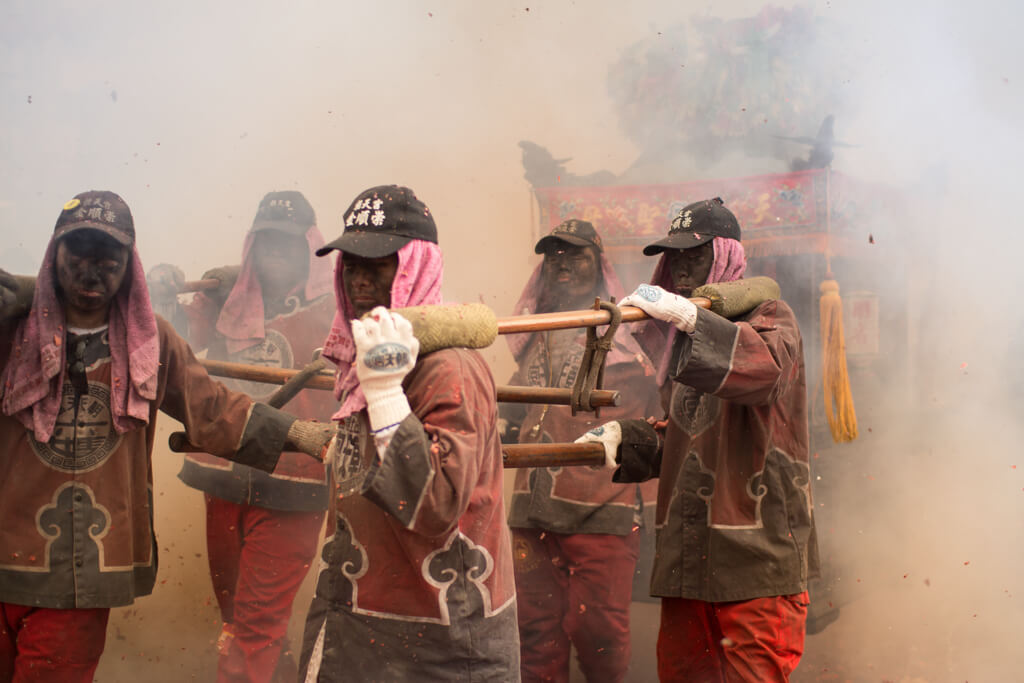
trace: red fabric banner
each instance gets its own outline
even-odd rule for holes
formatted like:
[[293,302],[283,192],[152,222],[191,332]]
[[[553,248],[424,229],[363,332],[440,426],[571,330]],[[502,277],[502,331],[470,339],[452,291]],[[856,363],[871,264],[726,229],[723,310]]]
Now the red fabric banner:
[[694,201],[717,196],[735,213],[742,228],[743,240],[748,256],[753,257],[783,254],[837,252],[844,251],[850,237],[846,228],[853,226],[874,190],[836,172],[831,172],[831,187],[826,190],[826,169],[814,169],[800,172],[696,181],[672,184],[623,186],[563,186],[535,188],[540,210],[537,239],[568,217],[593,222],[610,248],[631,248],[648,243],[666,234],[672,211]]

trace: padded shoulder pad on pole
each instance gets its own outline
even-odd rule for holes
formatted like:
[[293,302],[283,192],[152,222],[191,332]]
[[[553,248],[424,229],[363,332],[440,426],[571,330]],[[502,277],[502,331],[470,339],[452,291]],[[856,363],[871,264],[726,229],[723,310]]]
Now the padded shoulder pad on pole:
[[492,345],[498,334],[498,325],[496,316],[492,309],[481,303],[421,306],[392,310],[410,321],[415,337],[420,341],[420,355],[445,348],[459,347],[470,348],[482,348]]
[[704,285],[694,290],[691,296],[708,298],[711,302],[710,311],[727,318],[734,318],[749,312],[765,301],[782,298],[779,286],[773,279],[763,276],[751,278]]

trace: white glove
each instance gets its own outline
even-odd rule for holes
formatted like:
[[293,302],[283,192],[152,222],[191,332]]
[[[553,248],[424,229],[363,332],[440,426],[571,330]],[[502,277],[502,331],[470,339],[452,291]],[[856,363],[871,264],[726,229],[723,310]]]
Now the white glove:
[[407,319],[382,307],[375,307],[365,319],[352,321],[352,333],[356,348],[356,373],[366,399],[370,426],[377,442],[378,450],[382,452],[381,441],[388,441],[403,419],[412,412],[402,386],[402,379],[414,368],[419,348],[419,341],[414,337],[411,324]]
[[697,314],[697,307],[685,297],[669,292],[658,286],[642,284],[632,293],[622,299],[617,305],[622,306],[632,306],[640,308],[652,317],[672,324],[680,330],[687,333],[694,333]]
[[614,469],[619,466],[616,460],[617,453],[622,440],[621,424],[617,421],[612,421],[593,429],[576,439],[574,443],[587,443],[594,442],[601,443],[605,450],[605,468]]

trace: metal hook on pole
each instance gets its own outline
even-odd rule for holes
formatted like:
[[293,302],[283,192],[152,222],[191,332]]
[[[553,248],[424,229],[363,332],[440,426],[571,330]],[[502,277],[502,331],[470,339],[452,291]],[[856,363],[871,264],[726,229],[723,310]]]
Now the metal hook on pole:
[[608,327],[599,338],[595,327],[586,327],[586,349],[580,363],[572,391],[572,399],[570,405],[572,415],[576,415],[579,410],[595,412],[595,416],[599,416],[599,407],[593,403],[593,392],[601,388],[604,374],[606,356],[610,350],[616,333],[622,319],[622,313],[613,300],[608,302],[595,299],[594,309],[607,311],[609,315]]

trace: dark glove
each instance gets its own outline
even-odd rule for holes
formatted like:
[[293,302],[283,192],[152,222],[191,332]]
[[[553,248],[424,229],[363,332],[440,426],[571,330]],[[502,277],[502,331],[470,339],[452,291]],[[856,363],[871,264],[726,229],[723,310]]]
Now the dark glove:
[[204,294],[219,306],[223,305],[234,286],[239,276],[241,268],[240,266],[221,266],[207,271],[203,274],[202,279],[213,279],[218,280],[218,285],[214,288],[204,290]]

